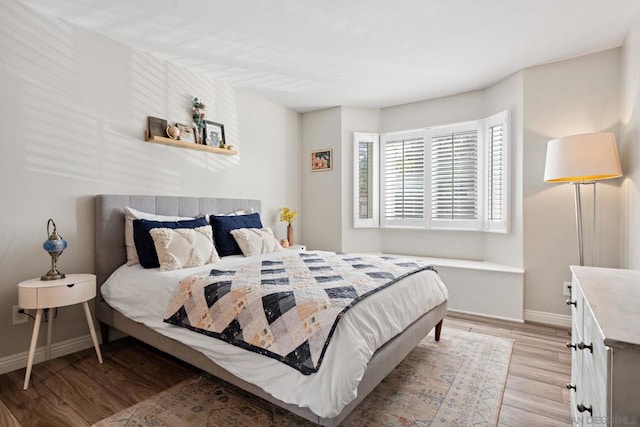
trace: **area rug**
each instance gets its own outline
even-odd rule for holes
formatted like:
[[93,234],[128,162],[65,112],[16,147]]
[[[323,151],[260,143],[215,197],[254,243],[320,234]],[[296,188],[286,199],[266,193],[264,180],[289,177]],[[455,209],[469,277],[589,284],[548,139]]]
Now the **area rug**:
[[[431,333],[372,392],[343,422],[341,426],[446,426],[497,425],[513,344],[511,340],[491,336],[444,328],[440,342],[435,342]],[[214,377],[204,373],[186,380],[169,389],[97,423],[95,427],[136,426],[309,426],[313,424]]]

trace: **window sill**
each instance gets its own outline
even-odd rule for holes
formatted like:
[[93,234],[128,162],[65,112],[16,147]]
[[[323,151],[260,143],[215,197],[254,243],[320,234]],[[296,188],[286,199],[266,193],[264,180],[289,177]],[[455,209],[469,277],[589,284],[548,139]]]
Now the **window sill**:
[[[431,228],[415,226],[389,225],[385,226],[380,226],[379,229],[382,230],[388,229],[391,230],[409,230],[414,231],[418,230],[429,231],[457,232],[471,232],[475,233],[479,232],[497,234],[509,234],[509,232],[505,230],[478,229],[465,228],[443,227],[431,227]],[[354,227],[357,229],[358,227]]]

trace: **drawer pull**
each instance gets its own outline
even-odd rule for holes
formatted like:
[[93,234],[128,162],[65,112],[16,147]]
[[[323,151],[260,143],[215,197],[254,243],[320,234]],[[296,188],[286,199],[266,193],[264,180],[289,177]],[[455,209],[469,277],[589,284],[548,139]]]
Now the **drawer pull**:
[[586,407],[581,403],[577,405],[577,410],[582,413],[586,411],[587,413],[588,411],[591,416],[593,415],[592,409],[592,406]]
[[589,349],[592,354],[593,352],[593,344],[587,345],[583,342],[579,342],[581,343],[578,343],[577,347],[581,350]]
[[566,383],[566,388],[570,390],[572,389],[577,392],[577,390],[576,385],[575,385],[571,383]]
[[573,350],[577,350],[577,348],[576,344],[572,344],[571,342],[567,342],[566,344],[567,348],[573,348]]
[[75,283],[70,284],[66,285],[68,288],[73,288],[71,287],[75,286]]
[[567,298],[566,303],[568,306],[570,305],[574,305],[572,306],[577,307],[577,301],[573,301],[569,299],[568,300]]

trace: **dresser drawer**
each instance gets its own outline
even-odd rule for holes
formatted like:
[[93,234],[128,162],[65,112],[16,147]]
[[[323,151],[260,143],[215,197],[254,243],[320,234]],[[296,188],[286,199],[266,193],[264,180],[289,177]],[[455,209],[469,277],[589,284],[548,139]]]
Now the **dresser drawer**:
[[27,309],[51,308],[71,305],[90,300],[96,296],[95,276],[91,275],[70,275],[73,277],[53,282],[40,282],[36,280],[25,282],[25,285],[19,287],[19,307]]
[[606,402],[606,398],[608,394],[607,386],[609,382],[610,349],[604,345],[604,338],[588,306],[584,312],[584,331],[583,342],[587,345],[592,347],[592,352],[587,348],[581,350],[584,354],[584,359],[587,369],[583,368],[583,381],[587,375],[592,383],[594,396],[601,402]]
[[[583,364],[584,356],[580,350],[574,349],[570,349],[571,353],[571,383],[575,385],[581,384],[582,380]],[[576,344],[580,342],[578,335],[576,321],[572,321],[572,332],[571,343]],[[580,394],[581,394],[581,390],[575,390]]]
[[38,304],[40,308],[55,307],[59,307],[76,304],[94,298],[96,293],[95,285],[95,281],[91,280],[87,281],[82,281],[67,285],[43,288],[38,289]]
[[583,332],[584,326],[583,327],[584,307],[584,297],[579,285],[574,277],[573,283],[572,281],[571,295],[570,299],[574,304],[571,305],[572,313],[572,320],[575,325],[575,333],[572,329],[572,333],[573,341],[576,343],[581,341],[583,336]]
[[[576,399],[576,410],[582,418],[584,425],[602,425],[604,420],[606,419],[606,407],[604,401],[597,396],[597,392],[594,388],[594,384],[590,379],[586,377],[586,370],[583,378],[582,389],[583,393],[580,399]],[[583,412],[579,412],[580,410],[579,405],[582,405],[585,410]]]

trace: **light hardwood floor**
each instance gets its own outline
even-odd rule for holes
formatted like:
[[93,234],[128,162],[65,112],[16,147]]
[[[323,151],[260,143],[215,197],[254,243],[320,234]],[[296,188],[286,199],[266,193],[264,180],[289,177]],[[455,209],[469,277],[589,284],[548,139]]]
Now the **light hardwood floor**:
[[[87,426],[154,395],[194,375],[198,370],[132,339],[119,340],[102,347],[104,364],[98,368],[94,349],[90,349],[35,365],[33,369],[31,385],[27,391],[22,391],[25,369],[14,371],[0,376],[0,426]],[[519,324],[458,315],[446,317],[443,329],[443,339],[448,328],[453,328],[514,339],[514,347],[499,420],[500,426],[566,426],[570,424],[569,394],[565,386],[570,377],[570,353],[564,344],[570,339],[569,330],[533,324]]]

